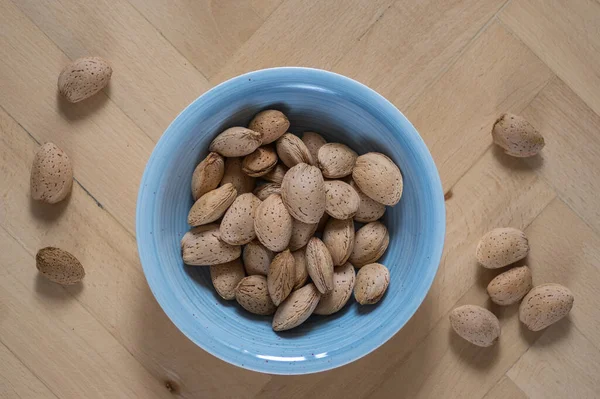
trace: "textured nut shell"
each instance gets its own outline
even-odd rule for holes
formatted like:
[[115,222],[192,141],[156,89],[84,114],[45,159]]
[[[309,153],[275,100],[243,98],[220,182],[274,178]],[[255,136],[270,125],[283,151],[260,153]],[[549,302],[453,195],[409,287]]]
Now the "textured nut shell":
[[318,165],[322,171],[324,177],[329,178],[341,178],[351,174],[355,164],[358,154],[344,144],[336,143],[326,143],[318,150],[317,161]]
[[112,75],[112,69],[106,60],[99,57],[84,57],[76,60],[64,67],[59,76],[58,81],[58,89],[60,94],[66,98],[69,102],[74,103],[81,101],[90,97],[97,93],[107,86]]
[[243,262],[248,275],[262,275],[267,276],[270,264],[274,257],[274,253],[263,245],[258,240],[254,240],[244,246],[243,253]]
[[452,310],[449,316],[450,322],[453,329],[459,336],[475,345],[482,347],[488,347],[496,343],[501,332],[499,321],[495,315],[486,309],[475,305],[463,305]]
[[293,289],[295,290],[302,287],[306,282],[308,278],[308,273],[306,263],[306,248],[302,248],[302,249],[292,252],[294,258],[295,272],[295,280]]
[[295,261],[294,257],[288,249],[275,256],[269,268],[267,279],[269,293],[274,304],[277,306],[286,299],[294,287],[295,281]]
[[329,293],[325,295],[322,295],[318,305],[314,311],[315,314],[324,315],[329,315],[335,313],[344,307],[352,294],[355,283],[355,270],[352,264],[348,262],[342,266],[335,269],[334,274],[334,289]]
[[359,156],[356,161],[352,174],[353,179],[362,192],[372,199],[382,204],[392,206],[398,203],[401,197],[403,189],[403,179],[400,171],[397,165],[388,157],[380,153],[374,153],[372,152]]
[[216,152],[225,157],[240,157],[248,155],[255,151],[261,144],[261,134],[255,131],[242,127],[232,127],[219,134],[211,143],[209,147],[210,151]]
[[301,163],[313,164],[313,159],[303,141],[298,137],[290,133],[286,133],[278,139],[276,145],[277,153],[282,162],[289,168]]
[[311,158],[316,162],[318,155],[319,150],[323,145],[327,143],[325,139],[319,134],[314,132],[304,132],[301,139],[305,144],[311,155]]
[[389,234],[387,229],[381,222],[370,222],[355,232],[355,237],[354,246],[351,254],[349,260],[355,267],[359,268],[367,264],[376,262],[385,252],[389,244]]
[[59,202],[66,198],[71,191],[73,180],[73,168],[70,159],[65,152],[53,143],[46,143],[40,147],[35,156],[33,161],[30,178],[30,187],[32,199],[51,204]]
[[220,218],[227,210],[236,198],[237,192],[232,184],[227,184],[205,194],[196,201],[190,210],[188,217],[188,223],[192,226],[197,226],[213,222]]
[[257,209],[254,222],[255,232],[260,242],[269,249],[276,252],[281,252],[287,248],[292,234],[292,218],[283,203],[280,195],[273,194],[263,201]]
[[558,284],[543,284],[535,287],[527,294],[521,303],[519,310],[519,318],[531,331],[539,331],[555,323],[565,317],[573,307],[574,297],[572,293],[568,288]]
[[511,269],[495,277],[487,286],[487,291],[492,301],[499,305],[510,305],[518,302],[532,289],[532,277],[530,269],[526,266],[522,266]]
[[309,240],[306,249],[306,260],[308,273],[318,290],[323,294],[330,292],[333,288],[333,278],[334,268],[331,256],[326,246],[320,239],[314,237]]
[[503,114],[495,123],[492,130],[492,134],[494,143],[504,149],[506,154],[516,157],[527,157],[536,155],[544,147],[545,143],[543,136],[523,117],[512,114]]
[[350,185],[354,188],[358,195],[360,199],[360,203],[357,211],[354,217],[355,221],[363,223],[367,223],[375,221],[380,219],[384,215],[386,208],[386,206],[370,198],[361,191],[352,180]]
[[235,290],[238,284],[245,276],[244,266],[239,258],[230,262],[222,264],[210,266],[210,274],[213,285],[219,296],[226,300],[231,300],[235,299]]
[[326,203],[325,184],[320,170],[316,167],[301,163],[291,168],[286,174],[283,180],[281,188],[281,196],[291,216],[300,221],[307,223],[318,223],[325,211]]
[[51,247],[47,247],[39,250],[36,256],[36,266],[39,272],[51,281],[63,285],[72,285],[77,283],[83,279],[85,275],[85,271],[78,259],[68,252],[59,248]]
[[276,166],[278,159],[275,150],[272,146],[267,146],[265,147],[260,147],[250,154],[243,158],[242,169],[247,175],[254,177],[264,176]]
[[262,134],[262,144],[268,144],[275,141],[288,130],[290,123],[287,117],[282,112],[275,110],[266,110],[257,114],[251,121],[249,125],[249,128]]
[[255,188],[254,193],[255,196],[262,201],[263,201],[271,195],[276,194],[281,195],[281,188],[280,184],[274,183],[266,183]]
[[262,176],[262,180],[263,179],[269,182],[276,183],[280,186],[282,182],[284,177],[288,170],[288,168],[284,165],[280,163],[279,163],[272,169],[269,172]]
[[292,227],[292,233],[289,244],[289,250],[294,251],[305,246],[308,242],[310,238],[314,235],[318,225],[317,223],[307,224],[299,221],[293,218]]
[[513,263],[526,257],[529,251],[529,244],[524,232],[514,228],[496,228],[485,234],[479,242],[476,251],[476,257],[479,263],[485,268],[494,269],[503,267]]
[[182,253],[184,263],[195,266],[207,266],[226,263],[239,258],[241,254],[241,246],[233,246],[224,242],[220,238],[219,226],[216,224],[209,224],[193,228],[185,234],[181,241]]
[[326,212],[332,217],[338,219],[345,219],[352,218],[356,213],[360,204],[360,199],[356,191],[348,184],[339,180],[334,180],[330,181],[326,181],[324,185],[325,186],[326,200]]
[[220,229],[221,239],[226,242],[233,245],[243,245],[248,243],[253,240],[256,236],[254,229],[254,219],[256,211],[261,202],[258,198],[251,193],[246,193],[237,197],[226,212],[220,224]]
[[191,185],[192,194],[195,201],[208,192],[218,187],[218,186],[224,175],[224,158],[220,155],[214,152],[210,152],[207,157],[198,164],[193,173]]
[[273,303],[269,294],[267,286],[267,281],[266,277],[259,275],[253,275],[244,278],[240,281],[235,290],[235,299],[244,309],[254,314],[263,315],[272,315],[277,309]]
[[390,278],[389,271],[384,265],[377,263],[372,263],[362,267],[357,274],[354,289],[354,296],[357,302],[362,305],[377,303],[384,295],[388,287]]
[[318,304],[320,295],[314,284],[308,284],[292,293],[278,308],[273,318],[272,327],[274,331],[283,331],[296,327],[304,322],[311,315]]
[[236,190],[238,195],[253,192],[255,185],[255,178],[252,177],[245,174],[242,169],[242,158],[225,158],[225,171],[220,184],[222,186],[228,183],[232,183]]
[[317,230],[317,232],[323,232],[327,222],[329,221],[330,217],[325,211],[322,216],[318,223]]
[[349,258],[353,250],[355,237],[354,223],[352,218],[342,220],[331,218],[327,223],[324,229],[322,240],[328,249],[332,258],[334,266],[340,266],[345,264]]

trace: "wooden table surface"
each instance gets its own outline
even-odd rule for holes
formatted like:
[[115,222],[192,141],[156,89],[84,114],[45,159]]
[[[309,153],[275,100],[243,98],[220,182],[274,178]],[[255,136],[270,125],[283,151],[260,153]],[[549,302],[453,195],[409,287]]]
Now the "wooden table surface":
[[[248,0],[12,0],[0,0],[0,398],[237,398],[600,398],[600,2],[593,0]],[[216,359],[190,342],[172,325],[153,298],[140,267],[134,233],[134,215],[138,183],[155,142],[181,109],[216,83],[246,71],[285,64],[324,68],[355,78],[382,93],[409,117],[429,146],[450,197],[447,201],[447,235],[444,255],[431,292],[410,322],[382,348],[348,366],[315,375],[288,377],[263,375],[237,368]],[[516,307],[491,307],[484,288],[495,274],[478,266],[473,255],[478,240],[486,231],[503,225],[524,229],[530,240],[534,283],[557,282],[568,286],[577,298],[570,316],[542,332],[531,333],[520,325]],[[61,146],[74,160],[76,183],[69,201],[48,208],[29,200],[29,171],[35,151],[46,140]],[[75,105],[65,104],[56,94],[58,72],[70,59],[96,54],[110,60],[115,70],[110,86],[95,97]],[[540,157],[530,160],[510,159],[491,145],[490,129],[497,115],[507,111],[522,114],[543,132],[547,144]],[[447,315],[454,306],[467,303],[488,306],[499,316],[503,330],[499,344],[487,349],[472,346],[451,332]],[[64,289],[38,276],[34,258],[38,249],[50,245],[65,248],[78,256],[88,273],[83,285]]]

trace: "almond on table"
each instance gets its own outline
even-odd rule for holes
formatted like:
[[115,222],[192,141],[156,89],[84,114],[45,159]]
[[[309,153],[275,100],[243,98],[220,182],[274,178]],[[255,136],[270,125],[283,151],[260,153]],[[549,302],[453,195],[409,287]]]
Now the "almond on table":
[[106,60],[99,57],[83,57],[76,60],[64,67],[59,76],[58,81],[58,87],[59,93],[72,103],[76,103],[84,100],[94,95],[107,86],[112,75],[112,69]]

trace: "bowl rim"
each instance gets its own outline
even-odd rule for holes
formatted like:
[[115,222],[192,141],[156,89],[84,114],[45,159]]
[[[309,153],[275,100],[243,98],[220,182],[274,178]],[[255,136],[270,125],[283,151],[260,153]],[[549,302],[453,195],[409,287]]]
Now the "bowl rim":
[[[140,260],[146,281],[155,299],[172,323],[191,341],[208,353],[225,362],[247,370],[274,375],[295,375],[312,374],[337,368],[351,363],[371,353],[387,342],[409,322],[420,307],[430,290],[440,265],[444,245],[446,226],[446,215],[444,197],[440,176],[434,161],[428,148],[417,130],[401,111],[382,95],[369,87],[353,79],[337,73],[315,68],[291,66],[262,69],[248,72],[229,79],[215,86],[203,93],[182,110],[166,129],[157,142],[146,164],[140,183],[136,205],[136,241]],[[171,315],[168,307],[164,306],[149,277],[151,259],[147,259],[148,254],[144,252],[139,238],[147,235],[142,228],[142,202],[148,194],[146,188],[147,182],[152,169],[152,163],[159,157],[161,149],[168,140],[169,132],[175,129],[189,109],[197,107],[201,103],[227,86],[251,79],[257,79],[264,75],[279,71],[297,73],[311,73],[330,77],[343,84],[351,86],[358,94],[371,98],[385,108],[382,112],[388,113],[401,123],[405,132],[425,156],[424,162],[428,165],[428,176],[435,195],[432,201],[435,227],[432,231],[432,252],[429,261],[437,266],[430,268],[423,277],[426,289],[412,303],[412,308],[407,309],[409,315],[404,322],[387,330],[375,344],[365,346],[364,350],[342,361],[327,363],[309,370],[304,369],[279,371],[274,369],[241,362],[237,359],[224,356],[217,350],[196,339],[182,326],[177,323],[175,315]]]

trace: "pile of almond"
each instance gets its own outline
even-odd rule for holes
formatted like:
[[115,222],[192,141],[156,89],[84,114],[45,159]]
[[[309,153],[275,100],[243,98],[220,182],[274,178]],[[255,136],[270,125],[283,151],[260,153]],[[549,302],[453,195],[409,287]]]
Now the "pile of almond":
[[[388,229],[379,221],[388,206],[396,205],[402,196],[403,182],[401,172],[391,159],[380,153],[367,153],[361,156],[344,144],[327,142],[320,134],[306,131],[301,138],[289,132],[290,122],[281,111],[265,110],[256,115],[247,127],[232,127],[222,132],[210,143],[208,156],[194,169],[191,185],[194,202],[187,220],[192,229],[181,240],[183,261],[189,266],[210,266],[211,279],[218,294],[226,300],[236,300],[246,311],[261,315],[274,315],[272,325],[275,331],[288,330],[301,324],[312,314],[329,315],[338,311],[348,302],[352,293],[359,304],[375,304],[382,298],[389,284],[389,270],[377,262],[389,246]],[[355,222],[364,224],[355,232]]]

